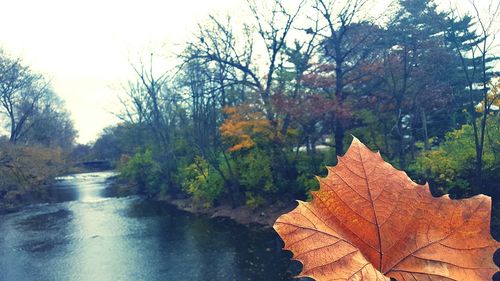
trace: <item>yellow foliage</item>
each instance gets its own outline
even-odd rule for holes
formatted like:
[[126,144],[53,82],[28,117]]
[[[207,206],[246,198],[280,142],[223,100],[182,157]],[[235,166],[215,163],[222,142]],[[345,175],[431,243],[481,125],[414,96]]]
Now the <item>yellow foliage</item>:
[[[494,115],[495,110],[497,112],[500,107],[500,77],[496,77],[491,80],[489,84],[490,84],[490,89],[487,95],[487,104],[490,105],[493,110],[490,113],[490,115]],[[476,107],[476,111],[479,112],[484,112],[485,108],[484,100],[482,101],[481,101],[480,105]]]
[[263,113],[258,111],[249,105],[241,105],[236,107],[225,107],[223,110],[227,117],[219,129],[223,137],[231,146],[228,151],[232,152],[255,147],[257,138],[262,138],[269,141],[273,136],[273,132],[271,124],[265,117]]

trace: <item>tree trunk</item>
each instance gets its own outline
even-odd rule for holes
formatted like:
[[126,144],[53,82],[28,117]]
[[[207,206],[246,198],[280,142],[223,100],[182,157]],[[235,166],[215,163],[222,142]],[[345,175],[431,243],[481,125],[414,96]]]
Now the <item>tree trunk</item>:
[[341,121],[337,119],[336,118],[335,125],[335,145],[336,155],[342,155],[344,151],[343,141],[344,139],[345,134],[345,130]]
[[13,114],[11,113],[9,113],[9,116],[11,124],[9,141],[10,143],[15,144],[17,140],[17,128],[15,118]]
[[427,121],[426,114],[424,109],[421,109],[422,126],[423,130],[424,146],[426,151],[428,151],[430,150],[430,146],[428,134]]

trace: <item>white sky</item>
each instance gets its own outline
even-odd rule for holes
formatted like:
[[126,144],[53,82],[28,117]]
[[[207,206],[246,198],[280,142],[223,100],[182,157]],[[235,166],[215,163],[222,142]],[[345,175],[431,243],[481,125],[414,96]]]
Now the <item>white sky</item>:
[[243,0],[83,0],[0,0],[0,7],[2,11],[0,18],[0,47],[13,56],[22,58],[26,65],[50,78],[56,93],[64,99],[79,132],[78,142],[85,143],[94,140],[103,128],[119,121],[110,112],[118,112],[120,108],[116,98],[120,84],[135,78],[129,62],[147,54],[160,51],[165,56],[179,50],[179,45],[186,41],[196,29],[197,24],[204,21],[209,13],[223,13],[228,10],[235,17],[244,10],[245,5]]
[[174,51],[176,44],[183,43],[196,28],[197,23],[201,22],[209,12],[215,12],[227,9],[236,10],[239,0],[143,0],[139,1],[101,0],[0,0],[2,15],[0,19],[0,47],[13,56],[22,58],[24,63],[45,75],[51,80],[56,93],[64,99],[79,132],[78,141],[82,143],[92,141],[103,128],[118,121],[110,112],[120,111],[116,96],[120,84],[134,78],[129,61],[133,61],[145,53],[149,54],[153,50],[159,50],[167,54]]

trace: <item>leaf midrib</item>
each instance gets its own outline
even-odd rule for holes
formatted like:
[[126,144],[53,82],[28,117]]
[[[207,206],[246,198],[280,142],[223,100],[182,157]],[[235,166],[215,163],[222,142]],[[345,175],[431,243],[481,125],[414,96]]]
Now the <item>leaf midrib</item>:
[[381,239],[380,228],[380,223],[379,225],[377,214],[375,210],[375,206],[373,200],[373,199],[370,188],[370,184],[368,180],[368,176],[365,168],[363,156],[358,146],[358,153],[361,161],[361,165],[363,169],[365,183],[367,187],[368,191],[369,199],[370,203],[372,206],[373,213],[375,221],[376,228],[378,241],[378,251],[380,256],[379,265],[379,271],[382,272],[383,263],[383,256]]

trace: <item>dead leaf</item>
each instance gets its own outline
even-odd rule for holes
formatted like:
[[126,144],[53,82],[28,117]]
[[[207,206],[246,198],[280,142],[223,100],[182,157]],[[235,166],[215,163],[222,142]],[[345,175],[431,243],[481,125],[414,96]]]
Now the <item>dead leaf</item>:
[[314,193],[312,202],[299,202],[298,207],[279,218],[273,226],[285,242],[285,249],[292,250],[295,259],[302,262],[304,268],[298,277],[309,277],[319,280],[389,280],[394,277],[397,281],[412,280],[468,280],[491,280],[492,276],[498,269],[493,260],[493,254],[500,244],[490,236],[490,221],[491,199],[483,194],[469,199],[452,200],[447,196],[436,198],[432,196],[427,185],[419,185],[410,180],[405,172],[397,170],[382,159],[379,153],[372,152],[355,137],[349,149],[335,167],[328,167],[328,177],[320,179],[320,190]]

